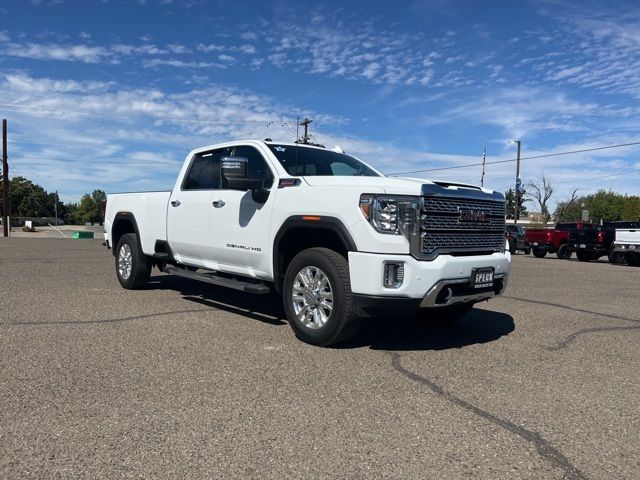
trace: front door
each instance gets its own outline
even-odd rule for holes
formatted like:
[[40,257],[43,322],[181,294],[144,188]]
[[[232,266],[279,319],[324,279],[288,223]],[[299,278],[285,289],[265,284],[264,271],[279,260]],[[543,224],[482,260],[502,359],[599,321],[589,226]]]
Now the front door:
[[259,203],[253,200],[251,191],[243,191],[224,189],[218,189],[213,192],[212,201],[213,207],[210,211],[211,233],[211,241],[213,256],[219,268],[230,272],[259,277],[265,277],[270,269],[271,234],[270,230],[272,209],[275,200],[274,175],[266,160],[256,148],[249,146],[238,146],[231,149],[228,156],[247,158],[247,177],[261,179],[263,187],[270,190],[266,203]]

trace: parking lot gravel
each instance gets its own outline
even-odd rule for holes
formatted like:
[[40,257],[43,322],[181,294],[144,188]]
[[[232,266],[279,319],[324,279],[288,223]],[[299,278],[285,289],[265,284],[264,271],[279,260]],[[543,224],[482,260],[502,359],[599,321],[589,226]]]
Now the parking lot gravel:
[[0,238],[0,478],[435,478],[640,479],[640,268],[592,262],[515,255],[506,295],[478,306],[454,327],[441,326],[432,319],[403,316],[367,321],[357,339],[339,348],[316,348],[298,341],[286,323],[278,296],[255,297],[155,272],[148,289],[130,292],[118,286],[111,253],[96,240]]

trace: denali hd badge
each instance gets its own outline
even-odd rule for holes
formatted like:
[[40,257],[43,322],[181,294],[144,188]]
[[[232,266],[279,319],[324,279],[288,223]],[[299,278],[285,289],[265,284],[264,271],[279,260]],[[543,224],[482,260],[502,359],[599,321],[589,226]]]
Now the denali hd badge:
[[459,209],[459,221],[484,222],[488,222],[490,221],[488,213],[483,211],[478,210],[466,209]]

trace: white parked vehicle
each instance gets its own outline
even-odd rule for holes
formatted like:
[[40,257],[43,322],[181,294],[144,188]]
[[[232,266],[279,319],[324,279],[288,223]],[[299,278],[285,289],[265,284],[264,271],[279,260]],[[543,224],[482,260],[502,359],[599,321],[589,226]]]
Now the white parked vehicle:
[[281,292],[288,321],[299,338],[316,345],[329,345],[345,341],[355,334],[362,317],[405,309],[421,312],[431,318],[455,320],[468,313],[474,304],[505,292],[511,257],[505,250],[505,206],[503,194],[486,189],[462,184],[386,177],[355,157],[319,146],[261,141],[238,141],[195,149],[187,157],[172,191],[112,194],[108,195],[105,217],[106,246],[113,248],[118,279],[125,289],[142,288],[147,284],[153,265],[164,272],[257,294]]
[[614,251],[622,253],[627,264],[634,266],[640,266],[640,228],[636,229],[615,229],[615,238],[613,246]]

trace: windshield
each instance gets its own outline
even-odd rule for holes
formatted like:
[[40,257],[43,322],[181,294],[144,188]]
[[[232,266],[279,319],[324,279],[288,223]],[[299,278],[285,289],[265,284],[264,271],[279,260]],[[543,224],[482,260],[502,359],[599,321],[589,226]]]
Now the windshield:
[[381,176],[363,163],[355,158],[348,155],[332,151],[295,145],[268,145],[268,146],[290,176]]

